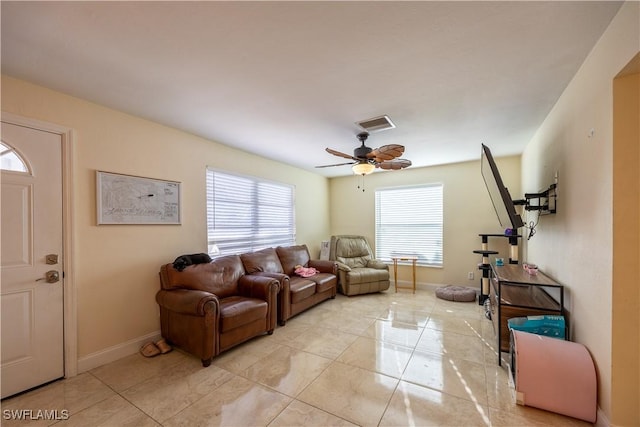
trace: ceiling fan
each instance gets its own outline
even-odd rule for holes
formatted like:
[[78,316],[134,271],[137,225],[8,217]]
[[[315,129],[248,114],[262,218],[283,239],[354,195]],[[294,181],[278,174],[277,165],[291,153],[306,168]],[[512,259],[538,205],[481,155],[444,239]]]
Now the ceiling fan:
[[366,146],[365,142],[369,136],[369,132],[362,132],[357,135],[358,140],[361,142],[361,146],[356,148],[353,155],[346,154],[326,147],[327,152],[336,156],[352,160],[351,162],[318,166],[315,168],[321,168],[348,165],[352,165],[353,172],[360,175],[365,175],[371,173],[376,167],[385,170],[399,170],[411,166],[411,160],[397,158],[402,155],[404,151],[404,146],[396,144],[385,145],[374,149]]

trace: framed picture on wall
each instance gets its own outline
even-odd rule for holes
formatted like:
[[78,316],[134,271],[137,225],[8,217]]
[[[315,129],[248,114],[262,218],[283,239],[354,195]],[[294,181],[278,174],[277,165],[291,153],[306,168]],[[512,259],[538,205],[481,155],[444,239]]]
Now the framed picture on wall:
[[181,196],[180,182],[163,180],[99,171],[96,172],[97,224],[181,224],[180,214],[181,210],[180,200]]

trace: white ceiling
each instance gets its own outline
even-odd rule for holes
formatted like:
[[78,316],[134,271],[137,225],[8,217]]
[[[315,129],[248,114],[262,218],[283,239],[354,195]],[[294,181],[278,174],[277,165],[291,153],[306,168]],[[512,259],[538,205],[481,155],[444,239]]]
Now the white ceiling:
[[321,169],[313,166],[346,161],[325,152],[325,146],[350,154],[358,144],[356,122],[387,113],[398,128],[372,134],[366,144],[374,148],[391,142],[406,145],[405,155],[416,167],[479,159],[481,142],[489,146],[495,156],[519,154],[528,142],[620,7],[620,2],[605,1],[495,2],[327,2],[1,2],[1,72],[196,134],[209,139],[328,176],[351,174],[349,166]]

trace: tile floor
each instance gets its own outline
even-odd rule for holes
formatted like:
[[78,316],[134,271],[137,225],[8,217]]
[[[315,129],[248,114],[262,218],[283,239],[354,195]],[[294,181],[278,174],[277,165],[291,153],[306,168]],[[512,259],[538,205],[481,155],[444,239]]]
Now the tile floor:
[[199,359],[178,350],[150,359],[135,354],[76,376],[2,402],[2,410],[67,410],[70,416],[67,420],[28,422],[2,419],[2,426],[49,425],[72,426],[318,426],[581,426],[589,423],[540,410],[516,405],[512,400],[506,365],[498,366],[492,325],[477,303],[448,302],[435,298],[433,290],[419,289],[415,294],[405,291],[347,297],[340,295],[289,320],[285,327],[278,327],[272,336],[259,337],[218,356],[209,368],[203,368]]

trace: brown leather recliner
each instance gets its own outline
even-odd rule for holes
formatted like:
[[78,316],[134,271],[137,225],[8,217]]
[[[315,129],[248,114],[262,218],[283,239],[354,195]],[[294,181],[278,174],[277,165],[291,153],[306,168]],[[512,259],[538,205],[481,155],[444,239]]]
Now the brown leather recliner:
[[277,321],[277,299],[279,284],[276,279],[246,274],[239,256],[235,255],[218,258],[210,263],[192,265],[179,272],[170,264],[162,265],[160,272],[161,289],[155,296],[160,308],[162,336],[169,342],[201,358],[203,366],[209,366],[213,357],[234,346],[264,333],[272,334]]
[[354,235],[340,235],[331,237],[329,259],[336,261],[338,265],[339,285],[341,293],[349,296],[353,295],[378,292],[387,290],[390,285],[389,267],[380,260],[376,260],[364,236]]
[[[276,278],[280,283],[278,318],[280,325],[284,325],[288,319],[313,306],[329,298],[335,298],[337,291],[337,266],[335,262],[311,259],[306,244],[286,247],[269,248],[254,252],[246,253],[240,255],[247,274],[266,276]],[[303,267],[314,267],[319,273],[309,277],[301,277],[295,274],[295,268],[298,264]]]

